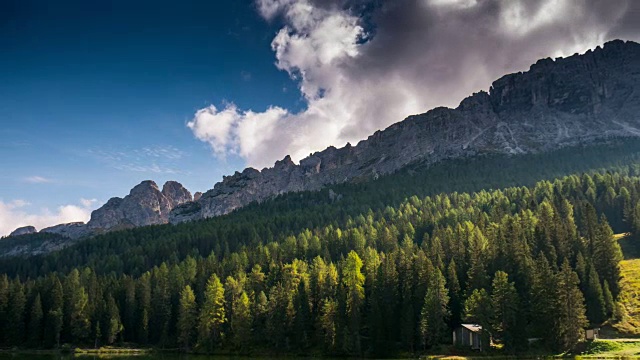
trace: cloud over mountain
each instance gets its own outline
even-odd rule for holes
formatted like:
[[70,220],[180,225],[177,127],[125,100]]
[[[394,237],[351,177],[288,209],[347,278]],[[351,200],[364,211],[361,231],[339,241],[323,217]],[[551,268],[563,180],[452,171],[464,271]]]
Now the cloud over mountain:
[[437,106],[455,107],[462,98],[472,92],[488,88],[492,80],[505,73],[526,70],[537,58],[565,56],[591,48],[617,37],[633,40],[640,40],[640,30],[634,18],[640,15],[640,3],[630,0],[550,0],[538,1],[514,0],[401,0],[392,2],[285,0],[257,0],[257,9],[266,20],[282,22],[282,27],[271,41],[277,66],[296,80],[307,108],[296,114],[275,105],[263,111],[238,109],[232,102],[221,109],[211,106],[198,111],[188,125],[198,139],[209,143],[217,157],[234,154],[246,159],[247,165],[262,168],[289,154],[295,161],[330,145],[340,146],[363,139],[376,130],[384,128],[411,114],[420,113]]
[[85,222],[89,220],[91,212],[93,206],[97,205],[95,199],[80,199],[79,204],[71,204],[60,206],[54,210],[43,208],[36,212],[29,208],[30,204],[22,200],[17,200],[6,202],[0,200],[0,236],[6,236],[12,231],[19,227],[30,225],[35,227],[39,230],[53,225],[80,221]]

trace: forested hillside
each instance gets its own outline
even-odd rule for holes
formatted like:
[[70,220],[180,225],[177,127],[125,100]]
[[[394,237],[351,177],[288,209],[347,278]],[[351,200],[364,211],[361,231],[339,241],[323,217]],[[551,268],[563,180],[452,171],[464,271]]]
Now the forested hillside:
[[[640,169],[637,156],[640,146],[632,141],[591,148],[575,148],[549,154],[467,160],[422,169],[418,167],[374,182],[337,186],[322,192],[287,195],[219,218],[174,226],[154,226],[103,235],[47,256],[1,260],[0,301],[1,346],[56,347],[60,344],[101,345],[123,342],[200,351],[266,351],[347,355],[390,356],[403,352],[421,352],[450,341],[451,328],[463,321],[478,323],[507,353],[526,350],[529,338],[542,338],[545,346],[558,352],[572,348],[581,337],[583,328],[620,317],[616,302],[619,292],[621,250],[611,230],[640,232]],[[601,168],[610,170],[576,174],[533,184],[535,180],[564,173]],[[503,187],[511,184],[528,185],[497,190],[466,191]]]
[[[496,189],[512,186],[530,186],[538,181],[584,172],[620,170],[633,176],[640,175],[640,142],[631,139],[613,141],[595,146],[568,147],[555,152],[514,156],[481,156],[429,166],[417,165],[402,172],[373,181],[336,185],[322,191],[285,194],[264,203],[255,203],[228,215],[187,224],[152,226],[115,232],[93,238],[49,255],[31,256],[27,262],[22,258],[0,258],[0,273],[34,277],[53,271],[68,273],[73,267],[90,266],[101,274],[112,272],[137,276],[164,261],[172,262],[181,261],[187,256],[207,256],[213,251],[221,257],[246,245],[276,241],[281,242],[288,236],[327,225],[344,226],[351,218],[373,211],[384,210],[386,206],[398,207],[404,199],[413,196],[423,197],[441,193],[478,191],[484,189]],[[0,240],[0,257],[18,246],[38,248],[44,237],[35,234]],[[624,226],[619,219],[612,226],[621,232]],[[55,237],[56,245],[63,246],[62,241]],[[77,242],[67,238],[66,246]]]

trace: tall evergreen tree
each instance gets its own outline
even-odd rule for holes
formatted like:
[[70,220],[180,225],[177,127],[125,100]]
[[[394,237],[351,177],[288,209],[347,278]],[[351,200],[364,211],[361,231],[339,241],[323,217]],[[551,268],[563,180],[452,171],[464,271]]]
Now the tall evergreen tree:
[[197,311],[195,295],[190,285],[186,285],[181,292],[179,309],[178,314],[178,322],[177,326],[178,336],[178,341],[182,348],[189,351],[195,332],[197,320]]
[[606,314],[606,310],[605,301],[602,288],[600,284],[600,280],[594,265],[590,265],[587,281],[584,294],[585,294],[586,303],[587,317],[592,324],[597,325],[601,324],[605,320]]
[[619,244],[613,236],[613,232],[603,214],[598,225],[594,242],[593,262],[599,275],[602,280],[606,280],[610,284],[610,289],[615,298],[619,292],[618,282],[619,284],[620,272],[619,263],[623,258],[621,249]]
[[49,309],[46,315],[45,322],[45,331],[44,338],[46,347],[60,347],[60,339],[63,323],[63,314],[64,298],[62,285],[57,276],[52,277],[52,283],[49,298]]
[[493,306],[490,296],[485,289],[475,289],[465,302],[464,309],[465,307],[465,313],[464,320],[470,323],[477,324],[482,327],[482,342],[485,344],[489,344],[492,332],[492,326],[494,317]]
[[320,328],[322,331],[321,335],[324,345],[325,351],[328,353],[334,353],[336,346],[336,330],[337,304],[334,300],[328,298],[323,301],[319,322],[320,324]]
[[533,280],[529,295],[531,306],[531,328],[533,337],[543,338],[548,346],[552,345],[555,340],[553,336],[549,336],[550,328],[556,321],[556,311],[557,277],[544,254],[539,253],[534,268]]
[[555,300],[555,314],[552,339],[553,338],[557,350],[569,350],[575,347],[579,340],[584,337],[584,328],[588,325],[584,301],[584,297],[578,286],[579,282],[578,276],[571,268],[567,260],[565,260],[557,276],[557,290]]
[[138,281],[136,290],[137,304],[137,329],[136,333],[138,341],[142,344],[147,344],[149,340],[149,315],[151,311],[151,293],[150,274],[147,272],[142,275]]
[[603,295],[605,306],[606,313],[606,318],[611,318],[614,314],[615,303],[612,295],[607,281],[605,279],[603,287]]
[[200,310],[198,331],[199,345],[209,350],[218,345],[223,336],[222,327],[226,322],[224,289],[223,285],[217,275],[213,273],[207,283],[204,295],[204,301]]
[[41,298],[40,293],[37,293],[32,305],[31,310],[29,323],[28,330],[29,337],[29,341],[31,345],[36,347],[40,347],[42,343],[43,329],[43,311]]
[[102,335],[107,345],[108,344],[113,344],[117,339],[123,330],[123,326],[121,321],[120,312],[118,307],[113,297],[110,293],[106,299],[104,315],[103,320],[103,324]]
[[7,315],[7,321],[5,325],[5,334],[8,344],[14,346],[22,344],[25,337],[25,315],[26,299],[23,284],[17,279],[12,282],[10,287],[8,307],[10,309]]
[[348,338],[346,345],[350,353],[360,355],[361,353],[360,333],[361,319],[361,308],[364,302],[364,282],[365,278],[361,271],[363,264],[361,259],[355,251],[351,251],[348,255],[343,268],[343,286],[345,287],[346,297],[347,333],[346,337]]
[[440,343],[444,338],[447,333],[447,322],[450,314],[448,306],[449,300],[448,292],[446,285],[445,279],[440,270],[436,267],[430,278],[429,287],[425,296],[424,303],[421,313],[420,327],[424,346],[431,347]]
[[492,291],[491,300],[493,311],[492,328],[496,337],[502,340],[506,350],[513,351],[516,345],[516,338],[519,331],[517,328],[517,317],[519,305],[519,300],[514,283],[508,281],[508,275],[502,271],[498,271],[495,275],[492,284]]
[[0,344],[4,343],[7,339],[6,338],[6,327],[8,323],[8,314],[10,310],[9,305],[9,281],[7,276],[7,274],[0,275],[0,329],[4,333],[0,337]]
[[457,267],[455,262],[456,261],[452,259],[447,268],[447,282],[449,291],[450,305],[450,309],[451,315],[450,324],[452,328],[460,324],[461,318],[463,314],[463,304],[461,296],[461,288],[458,277],[457,272]]
[[233,341],[236,347],[242,351],[246,352],[248,349],[252,341],[252,325],[253,319],[252,319],[250,299],[244,290],[239,297],[235,301],[233,308],[233,313],[231,317],[231,330],[233,331],[234,339]]

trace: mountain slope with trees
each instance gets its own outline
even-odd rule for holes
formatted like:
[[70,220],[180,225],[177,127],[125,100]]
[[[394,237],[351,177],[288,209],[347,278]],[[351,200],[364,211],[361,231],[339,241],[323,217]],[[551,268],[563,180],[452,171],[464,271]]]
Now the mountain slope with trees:
[[[90,345],[124,342],[208,352],[262,350],[279,353],[385,356],[426,351],[449,341],[451,328],[464,321],[482,324],[486,336],[504,345],[505,353],[526,351],[529,337],[541,337],[545,347],[557,352],[573,348],[582,336],[584,327],[619,318],[618,308],[621,250],[612,232],[637,231],[640,220],[640,167],[631,154],[626,165],[609,163],[609,170],[579,173],[525,186],[473,192],[436,192],[443,188],[481,188],[509,181],[529,182],[537,176],[519,169],[518,165],[536,169],[534,162],[513,162],[517,171],[500,173],[503,158],[490,167],[492,159],[444,168],[414,168],[412,176],[395,175],[373,183],[334,187],[334,201],[318,201],[328,198],[327,191],[290,195],[219,218],[174,226],[153,226],[108,234],[46,256],[2,261],[0,280],[0,324],[4,325],[0,346],[56,347],[63,343]],[[597,153],[606,158],[605,148],[616,154],[637,147],[634,143],[605,144]],[[452,183],[446,172],[467,174]],[[552,158],[537,164],[553,165]],[[404,196],[407,190],[420,196]],[[418,176],[431,173],[432,179]]]

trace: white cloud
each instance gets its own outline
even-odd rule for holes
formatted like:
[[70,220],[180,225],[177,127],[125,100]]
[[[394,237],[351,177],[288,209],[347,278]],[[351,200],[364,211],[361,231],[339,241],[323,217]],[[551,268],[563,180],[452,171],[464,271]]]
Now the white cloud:
[[289,153],[295,161],[330,145],[342,146],[349,142],[354,143],[412,114],[421,113],[437,106],[455,107],[465,96],[482,89],[488,89],[492,81],[509,72],[525,70],[540,57],[568,55],[594,47],[615,36],[613,31],[629,13],[627,0],[546,0],[537,2],[521,0],[426,0],[383,2],[365,20],[349,8],[349,4],[359,3],[352,0],[256,0],[258,11],[267,20],[282,19],[284,25],[272,41],[277,67],[296,80],[307,107],[296,114],[275,105],[262,112],[239,109],[232,103],[221,109],[212,106],[199,110],[187,125],[198,139],[209,143],[215,155],[222,158],[229,154],[239,155],[251,166],[259,168],[271,165]]
[[82,198],[80,199],[80,203],[83,207],[87,208],[91,207],[94,203],[97,203],[97,199],[88,199]]
[[123,171],[148,173],[159,174],[187,174],[189,173],[181,170],[181,160],[188,155],[183,151],[173,146],[164,146],[156,145],[139,148],[128,148],[116,150],[104,149],[92,149],[88,150],[88,154],[112,168]]
[[14,230],[19,227],[31,225],[40,230],[47,227],[64,223],[75,222],[81,221],[86,223],[89,219],[93,206],[97,205],[95,199],[80,199],[80,204],[69,204],[60,206],[53,210],[44,208],[34,211],[30,208],[30,203],[20,199],[7,202],[0,201],[0,236],[6,236]]
[[29,176],[31,177],[26,177],[24,180],[29,183],[35,184],[48,183],[52,182],[52,180],[41,176]]

